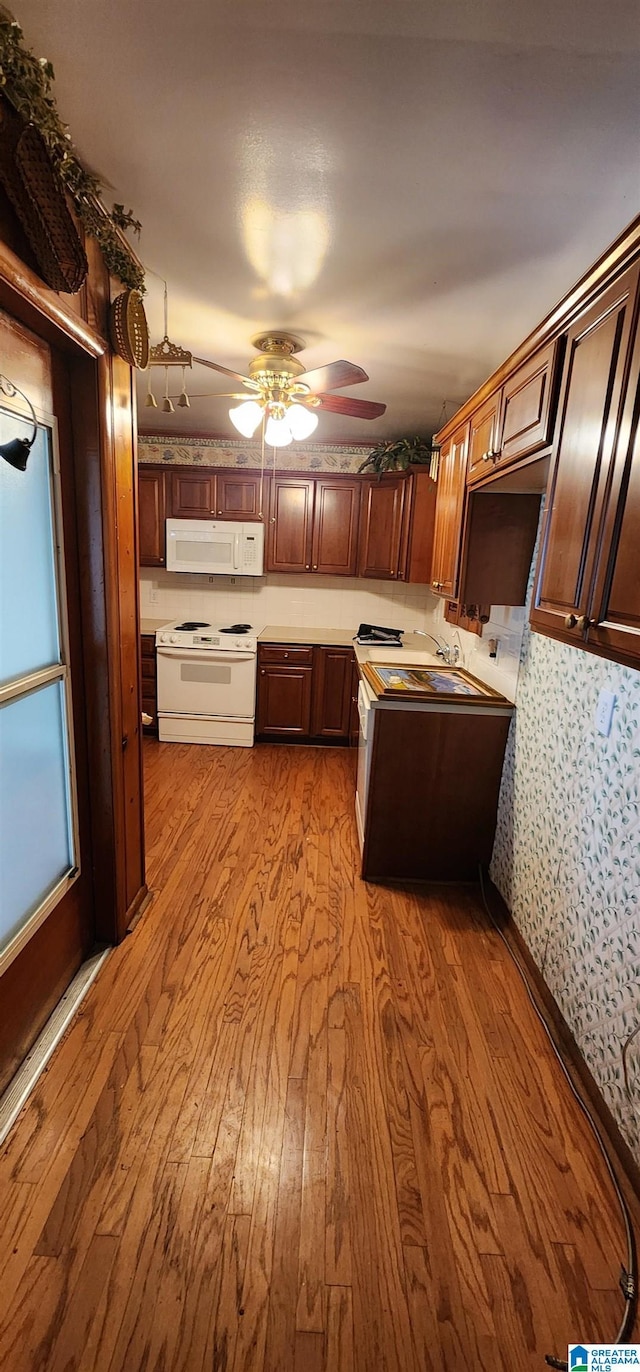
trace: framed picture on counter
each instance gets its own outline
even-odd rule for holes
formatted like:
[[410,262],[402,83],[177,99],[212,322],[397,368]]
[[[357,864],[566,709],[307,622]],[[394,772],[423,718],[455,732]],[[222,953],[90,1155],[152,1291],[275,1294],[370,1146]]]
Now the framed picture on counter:
[[463,668],[444,666],[440,667],[401,665],[397,663],[365,663],[362,670],[378,698],[451,701],[503,705],[508,703],[503,695],[480,681]]

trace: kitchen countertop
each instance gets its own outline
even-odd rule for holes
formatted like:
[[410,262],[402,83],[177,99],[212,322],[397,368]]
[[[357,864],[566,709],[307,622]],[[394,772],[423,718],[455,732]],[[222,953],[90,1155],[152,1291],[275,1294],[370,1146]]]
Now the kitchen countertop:
[[166,614],[164,617],[155,619],[147,618],[140,619],[140,633],[149,635],[151,634],[155,635],[156,631],[164,626],[168,621]]
[[258,643],[302,645],[351,646],[355,629],[349,630],[326,628],[306,628],[268,625],[258,636]]
[[406,660],[410,654],[412,663],[423,665],[432,665],[439,660],[430,652],[425,650],[425,638],[415,633],[403,634],[403,648],[390,648],[378,645],[361,646],[353,642],[356,628],[345,630],[333,628],[308,628],[268,625],[258,636],[258,643],[302,645],[340,646],[353,647],[359,664],[369,661],[397,661]]

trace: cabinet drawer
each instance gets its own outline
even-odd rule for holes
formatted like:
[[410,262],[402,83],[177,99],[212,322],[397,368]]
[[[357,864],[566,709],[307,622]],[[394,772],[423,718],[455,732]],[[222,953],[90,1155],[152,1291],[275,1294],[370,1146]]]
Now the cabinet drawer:
[[140,639],[141,647],[141,654],[143,658],[152,658],[155,662],[155,635],[143,634]]
[[294,665],[313,665],[313,646],[264,645],[260,645],[259,658],[261,663],[280,663]]
[[155,657],[151,658],[143,655],[141,659],[141,674],[143,682],[149,682],[155,685],[156,679],[156,666]]

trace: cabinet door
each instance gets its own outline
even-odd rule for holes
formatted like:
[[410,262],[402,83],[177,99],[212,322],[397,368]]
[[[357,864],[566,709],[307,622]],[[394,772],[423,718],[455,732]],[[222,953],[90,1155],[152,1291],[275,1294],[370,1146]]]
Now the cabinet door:
[[310,479],[275,477],[271,482],[270,508],[271,512],[267,566],[268,571],[303,572],[311,570],[313,503],[314,495],[314,481]]
[[549,484],[531,621],[533,628],[549,631],[574,642],[586,639],[595,563],[601,532],[605,497],[611,473],[611,462],[620,433],[623,405],[623,385],[629,350],[638,276],[638,267],[629,271],[575,322],[568,335],[560,403],[558,433]]
[[380,579],[403,579],[406,559],[406,531],[404,518],[407,481],[405,476],[389,476],[381,479],[365,483],[362,492],[361,526],[359,553],[359,576]]
[[271,735],[308,737],[310,731],[312,667],[286,666],[266,663],[258,667],[258,682],[256,732],[260,735]]
[[352,698],[352,677],[354,657],[352,648],[323,646],[314,650],[311,732],[313,737],[345,739],[349,736]]
[[442,447],[439,463],[434,539],[434,550],[431,585],[433,590],[449,599],[456,599],[457,593],[464,507],[466,462],[469,426],[465,425],[462,429],[456,431]]
[[498,452],[498,439],[501,398],[502,392],[498,391],[487,400],[472,416],[469,428],[467,483],[484,478],[491,469]]
[[145,732],[157,732],[157,692],[155,646],[155,635],[142,634],[140,639],[141,657],[141,682],[142,710],[151,717],[152,721],[151,725],[143,725]]
[[[259,473],[218,470],[216,474],[216,517],[234,520],[256,520],[261,512],[260,487],[261,478]],[[267,509],[267,479],[265,475],[263,494],[263,509]]]
[[503,387],[502,416],[502,427],[499,453],[495,456],[495,468],[503,468],[547,446],[551,440],[555,406],[554,384],[557,367],[559,344],[558,339],[531,358],[510,377]]
[[637,393],[640,367],[640,337],[639,333],[615,463],[611,492],[593,595],[589,610],[590,623],[587,627],[587,644],[632,666],[640,666],[640,425],[636,421],[635,438],[633,432],[633,402]]
[[166,514],[165,491],[165,470],[141,465],[138,469],[139,560],[141,566],[165,566],[165,522]]
[[173,469],[170,474],[171,480],[171,513],[173,518],[214,518],[216,511],[216,474],[211,471],[181,471]]
[[312,570],[321,573],[346,576],[355,576],[357,567],[357,542],[362,481],[333,480],[326,478],[317,478],[315,485],[315,495],[312,552]]

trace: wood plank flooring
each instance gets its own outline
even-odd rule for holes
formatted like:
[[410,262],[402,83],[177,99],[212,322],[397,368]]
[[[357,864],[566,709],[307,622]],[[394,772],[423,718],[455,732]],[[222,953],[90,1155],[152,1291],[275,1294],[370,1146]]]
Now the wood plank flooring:
[[353,810],[354,755],[348,751],[260,746],[248,751],[149,743],[146,748],[148,879],[156,897],[134,930],[108,960],[0,1155],[0,1368],[16,1372],[445,1372],[539,1370],[548,1351],[564,1358],[568,1340],[612,1340],[623,1308],[617,1284],[624,1249],[622,1227],[603,1165],[506,953],[471,888],[385,889],[360,882]]

